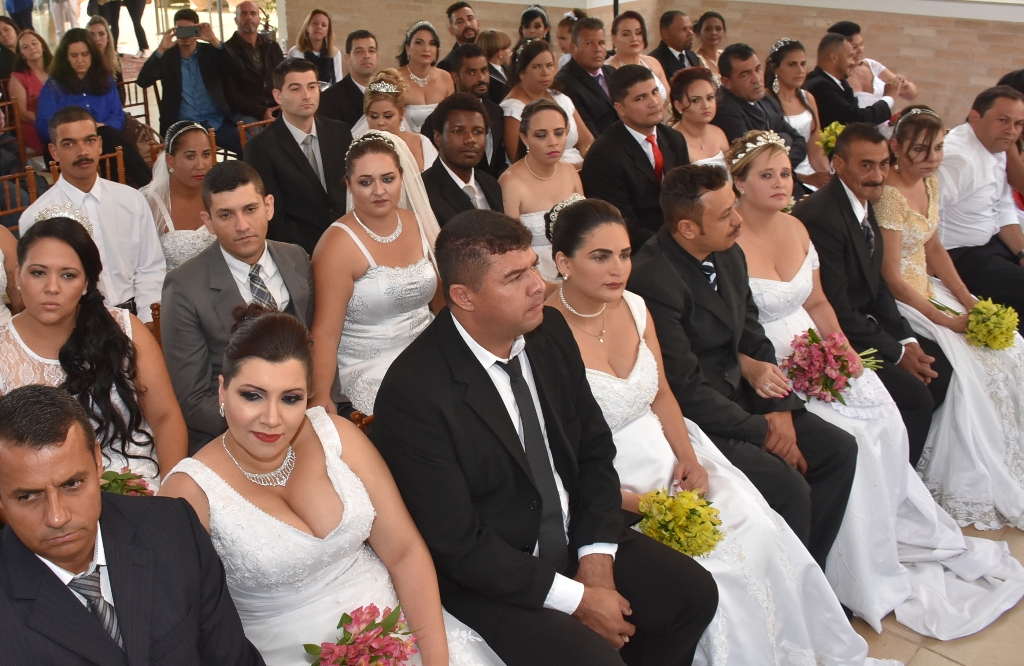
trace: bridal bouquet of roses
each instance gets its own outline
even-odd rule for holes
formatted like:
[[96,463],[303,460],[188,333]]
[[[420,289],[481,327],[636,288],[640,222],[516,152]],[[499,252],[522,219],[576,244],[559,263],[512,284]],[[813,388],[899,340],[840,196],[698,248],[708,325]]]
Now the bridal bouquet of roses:
[[794,390],[803,392],[808,396],[827,402],[837,400],[844,405],[846,404],[842,394],[846,389],[858,363],[865,368],[878,369],[881,365],[880,361],[872,356],[877,350],[869,349],[858,355],[850,346],[844,334],[835,332],[823,339],[812,327],[805,332],[796,336],[792,342],[793,354],[783,361],[780,367],[790,378]]
[[338,624],[338,628],[343,630],[343,634],[335,643],[305,644],[304,648],[307,653],[318,658],[312,664],[326,666],[389,666],[406,663],[410,656],[418,652],[413,646],[416,639],[408,629],[400,604],[393,610],[385,606],[383,615],[373,603],[344,614]]
[[718,527],[722,524],[717,509],[695,491],[680,491],[673,495],[662,489],[639,495],[639,509],[643,517],[639,524],[640,532],[691,557],[702,556],[711,552],[724,537]]
[[826,156],[830,157],[835,146],[836,140],[846,126],[834,120],[831,124],[824,128],[819,133],[819,139],[817,143],[824,151]]
[[118,472],[111,470],[105,471],[100,478],[100,490],[120,495],[137,496],[145,495],[150,496],[154,495],[154,491],[149,487],[148,483],[141,475],[131,472],[127,465]]
[[[1014,308],[1000,304],[994,303],[990,298],[979,301],[968,314],[968,324],[966,333],[967,341],[974,346],[983,346],[998,350],[1006,349],[1013,346],[1015,342],[1015,335],[1018,329],[1019,317]],[[933,299],[929,299],[931,303],[940,310],[954,316],[959,316],[963,314]]]

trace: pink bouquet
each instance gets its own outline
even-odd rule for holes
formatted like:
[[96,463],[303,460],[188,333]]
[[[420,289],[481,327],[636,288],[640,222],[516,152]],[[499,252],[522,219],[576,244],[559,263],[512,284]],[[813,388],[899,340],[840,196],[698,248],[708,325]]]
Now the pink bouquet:
[[419,652],[412,646],[416,639],[408,629],[400,605],[393,610],[386,607],[380,620],[381,613],[373,603],[344,614],[337,627],[343,630],[343,635],[336,643],[304,644],[304,650],[318,658],[313,665],[332,666],[388,666],[406,663],[410,656]]
[[140,475],[132,472],[129,467],[125,466],[118,472],[111,470],[105,471],[100,477],[100,490],[122,495],[135,496],[151,496],[155,493],[149,486],[148,482]]
[[805,332],[794,337],[792,344],[794,353],[782,362],[781,368],[791,378],[793,389],[825,402],[836,400],[845,405],[842,394],[848,386],[851,378],[861,368],[878,369],[882,363],[872,356],[877,350],[869,349],[858,355],[851,348],[844,334],[835,332],[824,339],[811,327]]

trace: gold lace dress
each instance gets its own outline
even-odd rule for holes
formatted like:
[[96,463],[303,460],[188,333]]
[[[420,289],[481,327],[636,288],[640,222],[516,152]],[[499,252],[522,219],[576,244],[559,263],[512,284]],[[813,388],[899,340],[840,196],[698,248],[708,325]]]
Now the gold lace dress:
[[902,233],[902,240],[900,252],[900,270],[903,280],[916,291],[927,298],[932,298],[934,294],[927,272],[926,256],[924,246],[936,231],[939,223],[938,206],[938,185],[937,178],[933,176],[925,180],[928,203],[927,217],[910,208],[904,196],[896,189],[885,185],[882,197],[874,207],[877,221],[880,227]]

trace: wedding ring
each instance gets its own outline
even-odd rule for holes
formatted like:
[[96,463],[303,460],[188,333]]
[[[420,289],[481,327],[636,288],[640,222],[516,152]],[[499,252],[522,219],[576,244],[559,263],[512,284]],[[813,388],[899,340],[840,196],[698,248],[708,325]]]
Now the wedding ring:
[[764,386],[765,390],[770,390],[771,388],[771,384],[768,382],[766,382]]

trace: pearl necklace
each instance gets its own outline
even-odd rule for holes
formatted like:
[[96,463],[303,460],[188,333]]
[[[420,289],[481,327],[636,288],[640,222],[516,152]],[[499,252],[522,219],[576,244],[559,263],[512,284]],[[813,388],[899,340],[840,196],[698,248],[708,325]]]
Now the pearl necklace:
[[411,80],[421,88],[426,87],[429,81],[429,69],[426,77],[420,77],[416,75],[412,72],[411,67],[407,67],[408,73]]
[[547,181],[553,179],[557,172],[557,164],[551,176],[545,178],[540,176],[530,167],[528,158],[528,154],[524,156],[523,160],[526,166],[530,173],[536,178],[542,181]]
[[602,304],[602,306],[598,312],[591,314],[584,314],[579,312],[570,306],[564,296],[564,287],[560,286],[559,291],[560,300],[566,309],[575,316],[586,319],[591,319],[600,316],[605,310],[607,304]]
[[354,210],[352,212],[355,219],[362,229],[375,241],[382,244],[388,244],[394,242],[401,234],[403,230],[403,224],[400,216],[396,210],[396,215],[398,218],[398,223],[394,232],[388,236],[384,237],[377,234],[370,229],[364,224],[362,222]]
[[288,452],[282,464],[276,469],[270,472],[264,473],[252,473],[243,469],[226,445],[226,439],[227,431],[222,436],[222,445],[229,456],[234,463],[247,479],[256,484],[264,487],[281,486],[285,486],[291,475],[295,467],[296,455],[291,445],[288,446]]

